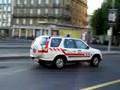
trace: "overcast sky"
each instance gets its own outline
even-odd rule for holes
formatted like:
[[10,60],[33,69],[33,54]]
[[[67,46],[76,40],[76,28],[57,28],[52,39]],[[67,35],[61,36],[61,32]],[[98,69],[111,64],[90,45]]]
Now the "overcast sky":
[[101,7],[101,3],[105,0],[88,0],[88,14],[92,14],[94,11],[95,10]]

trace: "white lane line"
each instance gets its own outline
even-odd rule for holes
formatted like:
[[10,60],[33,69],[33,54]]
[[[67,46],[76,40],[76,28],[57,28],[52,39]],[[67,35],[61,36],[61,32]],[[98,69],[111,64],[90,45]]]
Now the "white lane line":
[[111,85],[118,83],[120,83],[120,79],[116,80],[108,82],[107,82],[93,86],[81,89],[79,90],[93,90],[103,87]]

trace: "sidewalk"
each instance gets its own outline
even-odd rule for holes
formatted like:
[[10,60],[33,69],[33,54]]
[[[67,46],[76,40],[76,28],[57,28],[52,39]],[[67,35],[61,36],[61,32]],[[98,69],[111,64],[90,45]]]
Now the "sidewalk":
[[24,49],[30,49],[30,46],[18,45],[14,46],[12,45],[6,46],[8,45],[0,45],[0,49],[15,49],[19,48]]
[[29,53],[19,53],[17,54],[0,54],[0,59],[11,59],[24,58],[30,58]]
[[10,42],[15,43],[23,43],[27,42],[31,43],[32,41],[33,40],[21,39],[17,39],[9,38],[7,39],[0,39],[0,43],[12,43]]
[[[17,54],[0,54],[0,59],[11,59],[24,58],[30,58],[29,53],[19,53]],[[120,55],[120,51],[112,51],[110,52],[106,51],[102,51],[102,54],[105,55]]]
[[102,54],[105,55],[120,55],[120,51],[109,51],[111,52],[107,51],[102,51]]

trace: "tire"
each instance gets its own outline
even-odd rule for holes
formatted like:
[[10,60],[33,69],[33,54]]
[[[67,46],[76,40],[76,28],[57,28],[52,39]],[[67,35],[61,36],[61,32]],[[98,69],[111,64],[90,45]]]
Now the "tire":
[[58,57],[54,60],[54,66],[58,69],[62,69],[64,67],[65,63],[65,62],[64,58]]
[[90,66],[94,67],[98,67],[100,62],[100,58],[98,56],[94,56],[91,60],[90,62]]

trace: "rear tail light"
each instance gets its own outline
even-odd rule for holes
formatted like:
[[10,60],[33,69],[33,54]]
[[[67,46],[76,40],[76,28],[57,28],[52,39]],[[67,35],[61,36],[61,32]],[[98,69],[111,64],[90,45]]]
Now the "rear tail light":
[[49,40],[48,38],[45,44],[45,49],[47,49],[49,44]]
[[48,48],[49,41],[46,41],[45,48]]
[[38,50],[39,53],[47,53],[48,51],[49,39],[48,39],[45,44],[45,47],[41,49],[43,50]]
[[33,50],[33,53],[36,53],[36,50]]

